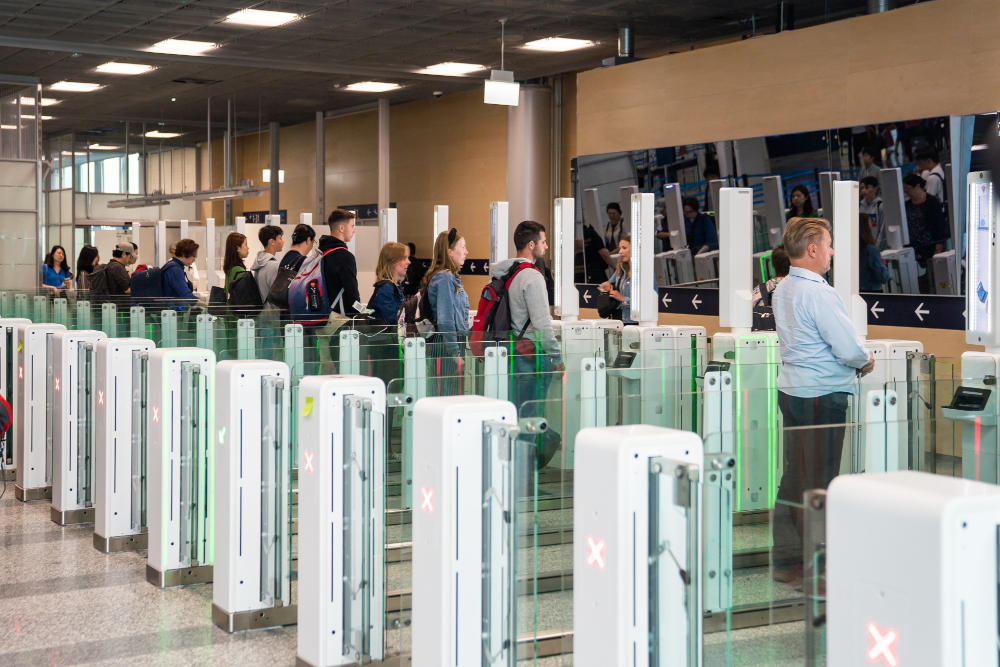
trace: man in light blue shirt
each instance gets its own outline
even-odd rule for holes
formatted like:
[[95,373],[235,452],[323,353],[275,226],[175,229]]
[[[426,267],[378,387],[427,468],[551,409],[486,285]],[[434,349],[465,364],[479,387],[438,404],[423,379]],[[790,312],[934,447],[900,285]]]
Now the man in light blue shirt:
[[873,357],[861,347],[842,299],[822,276],[829,271],[833,255],[829,222],[816,218],[793,218],[786,226],[782,241],[792,263],[789,274],[771,296],[782,366],[778,379],[779,405],[784,422],[783,469],[772,525],[773,537],[772,565],[775,579],[793,585],[802,585],[802,512],[798,509],[805,490],[826,488],[840,467],[849,399],[854,391],[857,377],[869,373],[874,365]]

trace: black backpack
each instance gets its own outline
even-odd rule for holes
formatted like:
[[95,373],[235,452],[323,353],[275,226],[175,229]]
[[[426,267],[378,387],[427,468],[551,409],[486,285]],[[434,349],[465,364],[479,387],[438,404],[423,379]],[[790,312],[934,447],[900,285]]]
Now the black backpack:
[[285,310],[289,309],[288,289],[291,283],[298,273],[297,269],[287,266],[280,266],[270,288],[266,301],[271,304]]
[[91,296],[105,296],[110,294],[107,272],[108,264],[98,266],[89,274],[87,282],[87,288]]
[[767,290],[767,283],[761,284],[761,298],[754,303],[752,312],[753,318],[752,327],[752,331],[775,331],[776,329],[773,312],[772,301],[773,290]]
[[261,310],[263,306],[258,285],[252,271],[242,271],[233,281],[230,285],[229,290],[228,305],[246,311],[254,310],[257,311]]

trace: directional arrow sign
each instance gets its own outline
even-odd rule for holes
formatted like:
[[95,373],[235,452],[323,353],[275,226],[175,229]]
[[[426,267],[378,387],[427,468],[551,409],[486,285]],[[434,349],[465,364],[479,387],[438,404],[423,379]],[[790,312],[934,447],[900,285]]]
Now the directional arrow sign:
[[474,273],[476,270],[476,265],[473,261],[471,264],[470,262],[470,271]]
[[698,294],[695,294],[691,302],[695,310],[698,310],[698,307],[702,302]]
[[879,301],[875,301],[870,310],[873,316],[877,319],[879,318],[879,313],[882,313],[886,310],[883,308],[878,308]]
[[584,302],[589,304],[590,299],[592,298],[591,293],[589,289],[583,291],[582,297],[584,301]]
[[669,304],[673,301],[669,298],[669,294],[665,293],[662,298],[662,302],[665,308],[669,308]]
[[922,308],[925,303],[921,302],[914,311],[918,318],[922,323],[923,319],[923,315],[929,315],[930,311]]

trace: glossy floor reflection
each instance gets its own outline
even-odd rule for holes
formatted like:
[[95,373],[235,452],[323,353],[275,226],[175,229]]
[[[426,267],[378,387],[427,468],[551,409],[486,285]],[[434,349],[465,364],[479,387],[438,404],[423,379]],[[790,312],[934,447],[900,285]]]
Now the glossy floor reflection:
[[92,525],[60,527],[50,521],[48,502],[26,504],[15,501],[10,483],[0,505],[0,665],[127,665],[144,664],[167,665],[294,665],[296,649],[296,627],[229,634],[217,629],[211,622],[212,588],[206,585],[162,591],[145,582],[145,554],[127,553],[103,555],[92,546]]

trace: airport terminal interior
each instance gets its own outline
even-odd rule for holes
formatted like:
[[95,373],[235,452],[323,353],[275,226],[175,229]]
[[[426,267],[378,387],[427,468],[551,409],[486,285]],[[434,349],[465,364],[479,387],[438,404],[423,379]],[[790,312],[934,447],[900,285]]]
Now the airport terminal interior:
[[429,667],[1000,666],[1000,310],[991,304],[1000,287],[1000,44],[997,0],[552,0],[0,0],[0,665],[376,665]]

